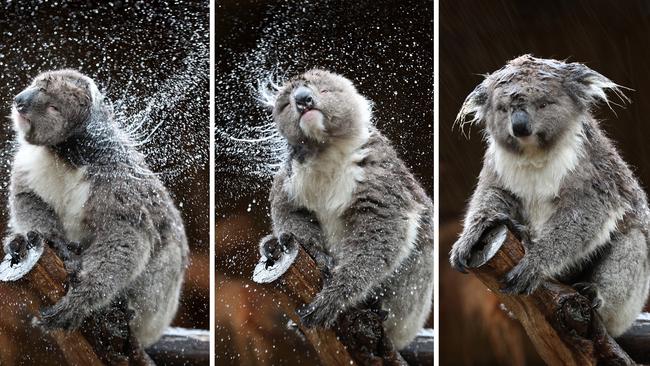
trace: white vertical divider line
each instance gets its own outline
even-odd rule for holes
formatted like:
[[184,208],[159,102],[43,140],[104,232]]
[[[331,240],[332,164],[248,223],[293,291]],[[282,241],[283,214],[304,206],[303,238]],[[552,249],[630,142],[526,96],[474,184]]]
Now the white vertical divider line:
[[210,151],[209,156],[209,198],[210,202],[209,209],[209,233],[210,257],[209,259],[210,287],[209,328],[210,332],[209,350],[210,358],[210,366],[215,366],[215,286],[216,282],[215,273],[216,234],[215,215],[215,96],[215,25],[216,4],[214,0],[210,0],[209,22],[210,24],[210,43],[209,48],[210,52],[209,73],[209,96],[210,100],[209,147]]
[[433,54],[434,58],[434,134],[433,138],[434,142],[434,197],[434,280],[434,365],[439,365],[440,333],[439,295],[440,283],[440,256],[439,225],[440,206],[439,187],[440,182],[439,167],[439,144],[440,108],[439,104],[440,90],[439,44],[440,14],[439,0],[434,0],[434,7],[433,11],[434,23],[434,50]]

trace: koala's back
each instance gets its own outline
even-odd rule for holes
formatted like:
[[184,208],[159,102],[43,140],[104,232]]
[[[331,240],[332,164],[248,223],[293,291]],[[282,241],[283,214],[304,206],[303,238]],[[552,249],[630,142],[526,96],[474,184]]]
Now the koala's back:
[[[401,265],[391,274],[373,294],[383,299],[382,306],[389,314],[384,326],[398,349],[407,345],[424,324],[431,310],[434,280],[433,273],[434,261],[433,244],[433,205],[427,194],[395,152],[388,140],[375,130],[365,147],[369,151],[362,164],[365,178],[355,190],[353,200],[358,199],[377,202],[374,208],[378,215],[394,216],[396,227],[404,220],[408,221],[403,241],[385,243],[393,247],[385,249],[406,257]],[[408,207],[404,216],[397,215],[404,207]],[[354,215],[353,211],[343,215]]]
[[[155,174],[141,167],[136,170],[129,169],[116,176],[115,170],[108,167],[91,172],[92,190],[86,206],[92,225],[88,227],[91,232],[97,229],[110,231],[114,222],[101,220],[102,216],[117,216],[128,221],[133,229],[139,232],[142,238],[141,245],[148,245],[149,259],[144,266],[144,270],[125,290],[130,306],[135,312],[131,326],[139,340],[146,346],[156,341],[171,322],[176,312],[185,269],[188,263],[188,245],[181,216],[172,201],[168,192]],[[107,252],[111,260],[119,260],[120,251]]]

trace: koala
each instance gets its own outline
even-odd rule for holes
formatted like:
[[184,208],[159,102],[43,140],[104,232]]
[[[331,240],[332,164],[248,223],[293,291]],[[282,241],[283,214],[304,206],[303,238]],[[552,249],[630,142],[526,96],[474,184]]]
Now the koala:
[[[134,144],[113,119],[111,105],[100,92],[92,79],[74,70],[61,70],[42,73],[24,90],[14,98],[12,113],[17,146],[13,160],[9,198],[9,234],[4,241],[3,250],[18,261],[28,247],[48,242],[62,250],[71,274],[67,294],[54,305],[43,310],[38,323],[46,329],[76,329],[88,318],[100,314],[114,303],[126,301],[132,312],[130,327],[133,334],[144,347],[155,342],[172,320],[177,309],[181,286],[188,261],[188,244],[180,214],[159,178],[149,170],[142,155],[133,148]],[[72,255],[64,248],[74,248]]]
[[600,102],[610,104],[606,92],[612,92],[626,102],[620,86],[583,64],[536,58],[526,54],[511,61],[502,68],[487,76],[467,97],[457,117],[457,123],[483,125],[487,148],[482,169],[465,217],[463,231],[451,250],[450,261],[455,269],[465,272],[472,251],[486,231],[497,224],[506,224],[521,240],[525,248],[525,256],[503,279],[502,292],[513,294],[532,294],[544,279],[552,278],[571,285],[587,296],[610,334],[615,337],[625,332],[642,309],[648,295],[649,281],[648,235],[649,213],[646,196],[630,169],[622,159],[610,139],[606,137],[590,111]]
[[332,327],[341,313],[349,309],[371,305],[387,316],[384,324],[387,334],[398,350],[407,345],[423,325],[430,311],[433,287],[433,212],[431,200],[396,153],[388,140],[374,126],[370,102],[358,93],[351,81],[340,75],[319,69],[314,69],[290,80],[274,91],[269,91],[263,99],[272,111],[275,126],[287,144],[286,157],[274,180],[270,194],[270,200],[273,234],[262,239],[259,250],[269,265],[277,260],[280,254],[292,245],[302,245],[314,258],[324,274],[324,286],[310,304],[296,311],[306,327]]

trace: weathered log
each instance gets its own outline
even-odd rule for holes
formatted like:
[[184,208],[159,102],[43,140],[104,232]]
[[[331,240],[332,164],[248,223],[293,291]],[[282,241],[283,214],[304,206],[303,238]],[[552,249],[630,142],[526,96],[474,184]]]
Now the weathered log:
[[547,364],[556,365],[594,365],[598,364],[619,365],[634,364],[632,360],[607,333],[600,319],[591,307],[590,300],[580,294],[569,286],[553,280],[544,281],[532,295],[505,295],[500,290],[502,278],[517,264],[524,254],[524,248],[518,239],[504,226],[499,226],[488,233],[473,255],[470,261],[470,269],[500,300],[509,311],[520,321],[538,352]]
[[323,365],[349,365],[353,364],[368,365],[407,365],[401,355],[395,350],[390,341],[384,334],[382,315],[376,309],[364,308],[351,309],[342,314],[333,329],[309,328],[303,326],[295,313],[295,309],[311,302],[322,286],[321,279],[321,272],[317,267],[316,263],[300,245],[296,245],[268,270],[265,263],[262,259],[255,271],[254,280],[260,283],[274,283],[274,287],[286,295],[290,300],[290,304],[284,304],[284,309],[297,325],[316,351]]
[[[70,331],[56,330],[47,332],[42,330],[42,336],[50,339],[60,350],[67,363],[71,365],[149,365],[153,363],[131,335],[128,323],[130,315],[125,306],[111,306],[111,310],[100,319],[90,319],[84,323],[80,330]],[[39,310],[48,306],[52,306],[66,294],[65,285],[68,275],[63,262],[49,246],[45,244],[39,258],[32,268],[22,278],[9,282],[0,282],[0,286],[6,286],[21,293],[33,294],[38,301],[17,311],[16,316],[30,317],[36,319],[40,318]]]

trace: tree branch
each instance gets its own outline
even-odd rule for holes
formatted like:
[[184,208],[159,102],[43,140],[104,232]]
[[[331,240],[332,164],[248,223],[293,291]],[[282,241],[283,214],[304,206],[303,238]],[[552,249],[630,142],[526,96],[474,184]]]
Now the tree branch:
[[523,326],[538,352],[547,364],[580,365],[612,364],[617,365],[634,364],[632,360],[607,333],[599,317],[591,308],[590,301],[569,286],[550,280],[546,281],[530,296],[516,295],[518,296],[505,295],[500,290],[500,280],[517,264],[524,254],[524,247],[505,226],[500,226],[487,233],[483,242],[470,260],[471,271],[488,287]]
[[351,309],[340,316],[333,330],[315,328],[311,329],[303,326],[295,313],[295,309],[310,302],[322,287],[321,280],[321,274],[314,261],[301,246],[299,244],[288,253],[283,253],[282,258],[267,270],[265,262],[261,261],[255,271],[254,280],[259,283],[275,283],[275,287],[287,296],[291,302],[284,310],[286,311],[315,349],[323,365],[349,365],[354,363],[364,365],[406,365],[405,361],[392,345],[388,337],[384,335],[383,320],[376,310],[368,308]]
[[[56,330],[42,333],[44,337],[48,337],[60,350],[69,365],[149,365],[153,363],[131,335],[128,323],[130,316],[125,304],[122,306],[113,306],[108,313],[100,318],[90,318],[84,324],[80,330],[70,331]],[[21,293],[33,294],[39,303],[29,305],[28,314],[23,313],[14,315],[36,318],[40,317],[39,309],[53,305],[66,294],[65,285],[68,274],[62,261],[48,245],[44,244],[42,253],[33,267],[20,279],[10,282],[0,282],[1,286],[6,286]]]

